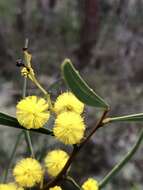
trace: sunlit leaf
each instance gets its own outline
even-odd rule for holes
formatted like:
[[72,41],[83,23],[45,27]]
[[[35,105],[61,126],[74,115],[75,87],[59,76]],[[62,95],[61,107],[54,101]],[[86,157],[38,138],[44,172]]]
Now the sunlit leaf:
[[92,106],[99,107],[103,108],[108,109],[108,104],[98,95],[92,90],[82,78],[79,74],[77,70],[74,67],[69,59],[65,59],[65,60],[62,65],[62,73],[65,80],[67,84],[70,89],[75,95],[77,98],[87,105]]

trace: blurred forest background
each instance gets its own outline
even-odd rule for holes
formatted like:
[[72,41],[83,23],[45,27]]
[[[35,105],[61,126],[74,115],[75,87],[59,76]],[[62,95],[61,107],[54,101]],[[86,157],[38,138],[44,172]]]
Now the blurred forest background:
[[[84,78],[96,92],[106,99],[111,106],[110,115],[118,115],[136,113],[143,111],[143,16],[143,0],[9,0],[0,0],[0,93],[0,111],[15,115],[15,105],[21,96],[22,80],[19,70],[16,66],[16,59],[21,57],[25,37],[30,38],[29,49],[33,56],[33,66],[38,74],[39,79],[44,86],[49,89],[54,99],[65,87],[60,75],[60,66],[65,57],[69,57]],[[118,162],[134,143],[143,124],[113,124],[97,132],[92,139],[81,152],[77,157],[76,161],[71,170],[72,175],[81,183],[90,176],[100,179]],[[126,166],[111,182],[105,189],[108,190],[139,190],[143,189],[143,146]],[[1,126],[0,131],[0,176],[6,167],[19,130]],[[32,132],[32,139],[37,157],[43,158],[48,150],[59,147],[65,148],[53,139],[43,135],[38,135]],[[93,126],[100,113],[100,110],[87,107],[85,112],[86,122],[89,128]],[[20,158],[28,155],[26,147],[25,141],[21,140],[14,162]],[[38,93],[34,86],[29,83],[28,90],[28,94],[36,94]],[[9,180],[11,177],[11,169],[9,172]],[[53,82],[55,84],[50,87]]]

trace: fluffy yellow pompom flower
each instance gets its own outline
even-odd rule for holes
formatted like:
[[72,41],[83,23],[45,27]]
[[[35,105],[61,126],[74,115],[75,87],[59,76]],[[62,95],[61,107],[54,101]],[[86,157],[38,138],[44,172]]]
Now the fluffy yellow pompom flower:
[[61,187],[57,186],[53,187],[48,190],[62,190]]
[[37,97],[38,96],[28,96],[19,102],[16,107],[16,116],[18,120],[19,123],[24,127],[28,129],[34,128],[37,129],[43,127],[43,126],[48,120],[50,115],[48,109],[48,104],[45,99]]
[[15,180],[20,186],[25,187],[32,187],[41,182],[41,181],[43,177],[43,171],[41,166],[39,162],[36,160],[32,158],[28,158],[21,160],[15,167],[13,171],[13,174],[15,178]]
[[13,183],[8,183],[10,184],[0,184],[0,190],[25,190],[21,187],[18,187],[17,185]]
[[54,150],[48,153],[45,159],[45,164],[47,168],[48,173],[52,176],[54,177],[58,175],[65,165],[69,157],[69,156],[65,151],[58,149],[59,150]]
[[55,125],[53,129],[54,134],[56,138],[65,144],[75,144],[79,143],[81,139],[82,139],[84,135],[85,127],[83,119],[80,115],[74,112],[64,112],[60,114],[59,114],[56,119],[55,121]]
[[89,178],[87,181],[86,180],[82,186],[82,189],[85,190],[99,190],[99,185],[97,181],[92,178]]
[[82,113],[84,109],[84,105],[81,101],[77,99],[73,93],[69,92],[66,92],[62,94],[58,96],[58,97],[55,103],[54,108],[55,113],[58,114],[64,111],[72,111],[77,113],[80,114]]

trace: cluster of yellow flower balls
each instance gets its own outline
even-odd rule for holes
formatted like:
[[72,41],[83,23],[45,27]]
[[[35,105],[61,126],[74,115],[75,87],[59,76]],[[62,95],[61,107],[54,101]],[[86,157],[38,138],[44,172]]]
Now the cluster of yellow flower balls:
[[[40,185],[43,183],[44,177],[44,171],[47,170],[48,174],[53,177],[55,177],[61,171],[69,157],[67,153],[62,150],[54,150],[50,152],[49,152],[45,158],[45,169],[36,159],[32,158],[26,158],[19,161],[16,165],[13,170],[13,175],[15,179],[15,183],[4,184],[0,184],[0,190],[25,190],[22,188],[30,188],[35,186],[36,185],[42,186]],[[61,188],[57,186],[55,187],[49,189],[51,190],[61,190]]]
[[[84,136],[85,126],[84,121],[82,115],[84,108],[84,104],[77,99],[71,92],[66,92],[60,95],[59,95],[53,106],[52,110],[49,110],[49,106],[47,102],[44,98],[40,98],[36,96],[29,96],[23,99],[17,104],[16,111],[16,115],[19,123],[24,127],[28,129],[37,129],[42,127],[46,124],[50,117],[52,111],[55,116],[55,123],[53,129],[53,134],[57,139],[65,144],[71,145],[80,143]],[[45,171],[52,177],[56,177],[61,171],[64,167],[70,156],[64,151],[59,149],[55,150],[49,152],[45,158],[45,164],[43,168],[40,163],[36,159],[32,158],[27,158],[23,159],[17,163],[13,170],[13,175],[15,179],[15,183],[5,184],[0,184],[0,190],[25,190],[22,188],[29,188],[33,187],[37,185],[41,186],[43,183]],[[98,190],[99,188],[97,181],[91,178],[82,184],[82,190]],[[49,189],[50,190],[62,190],[60,186],[56,186]]]
[[[46,170],[51,177],[53,177],[57,176],[64,166],[68,158],[68,154],[62,150],[54,150],[50,152],[49,152],[45,158],[45,167],[42,167],[42,165],[36,159],[32,158],[26,158],[19,161],[13,170],[13,175],[17,184],[20,186],[29,188],[39,184],[41,185],[43,183],[44,177],[44,171]],[[54,188],[50,188],[50,190],[57,190]]]
[[50,111],[52,111],[56,116],[55,123],[53,129],[54,136],[60,141],[64,143],[64,144],[68,144],[70,145],[79,143],[83,137],[84,136],[85,126],[83,119],[81,115],[83,112],[84,108],[84,104],[80,101],[70,92],[66,92],[58,96],[57,100],[55,102],[52,110],[48,110],[49,106],[46,100],[42,98],[40,98],[36,96],[29,96],[22,100],[17,104],[17,108],[16,115],[19,122],[22,126],[28,129],[32,129],[30,128],[37,129],[43,127],[45,123],[49,120],[50,116]]
[[[24,188],[30,188],[35,186],[36,185],[42,186],[40,185],[43,184],[44,177],[44,173],[45,169],[47,170],[48,174],[52,177],[54,177],[58,175],[59,173],[63,168],[69,157],[69,155],[65,152],[62,150],[54,150],[50,152],[49,152],[45,158],[45,168],[41,166],[41,165],[36,159],[32,158],[26,158],[19,161],[16,165],[13,170],[13,175],[15,179],[15,183],[4,184],[0,184],[0,190],[24,190]],[[84,190],[98,190],[98,185],[97,181],[91,178],[89,179],[83,183],[82,188]],[[61,187],[57,186],[53,187],[52,187],[48,190],[62,190]]]

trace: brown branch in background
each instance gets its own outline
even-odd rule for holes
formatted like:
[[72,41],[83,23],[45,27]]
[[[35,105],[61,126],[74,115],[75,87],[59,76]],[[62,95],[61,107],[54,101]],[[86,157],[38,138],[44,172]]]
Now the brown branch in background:
[[47,33],[49,29],[49,19],[52,20],[52,17],[51,17],[54,9],[57,3],[57,0],[37,0],[37,9],[40,14],[39,21],[37,24],[37,25],[36,29],[37,33]]
[[0,67],[1,65],[0,74],[2,78],[2,76],[7,77],[9,77],[13,74],[11,74],[13,69],[13,65],[12,64],[8,64],[10,63],[14,62],[12,61],[14,60],[8,44],[7,42],[7,38],[5,38],[5,34],[4,36],[5,31],[2,24],[1,26],[0,24]]
[[37,5],[41,10],[42,11],[45,13],[48,13],[49,9],[54,9],[56,5],[57,1],[58,0],[37,0]]
[[78,66],[79,69],[83,69],[90,61],[92,57],[92,49],[95,45],[96,43],[99,26],[99,0],[80,0],[79,3],[80,3],[81,11],[81,21],[80,40],[80,46],[78,52],[77,50]]
[[18,7],[16,15],[16,23],[15,23],[17,31],[18,31],[21,35],[24,39],[25,33],[25,31],[27,27],[26,26],[26,12],[27,12],[26,10],[27,0],[18,0]]
[[66,174],[67,171],[73,161],[75,157],[83,146],[85,145],[96,131],[99,128],[103,125],[102,121],[104,120],[109,110],[105,110],[102,115],[99,121],[98,121],[96,125],[92,131],[81,144],[77,145],[75,145],[69,159],[68,160],[63,169],[59,174],[44,187],[43,190],[47,190],[47,189],[56,185],[63,179]]
[[49,0],[49,6],[52,10],[56,5],[57,0]]

